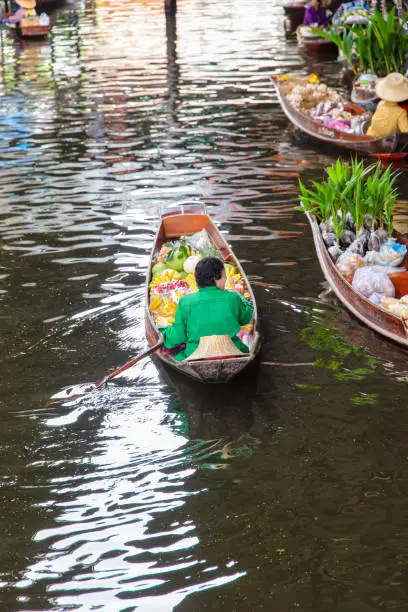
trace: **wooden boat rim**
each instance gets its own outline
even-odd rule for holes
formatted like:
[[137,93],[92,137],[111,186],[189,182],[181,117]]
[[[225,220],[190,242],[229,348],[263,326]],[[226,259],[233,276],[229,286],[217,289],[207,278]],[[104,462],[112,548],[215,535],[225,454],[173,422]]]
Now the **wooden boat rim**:
[[323,249],[327,250],[323,242],[317,220],[315,216],[305,211],[305,213],[311,226],[319,262],[324,275],[330,286],[338,298],[356,317],[362,321],[369,327],[381,335],[385,336],[397,343],[402,344],[408,347],[408,336],[404,338],[385,329],[374,323],[352,305],[345,297],[337,286],[326,272],[326,266],[331,265],[332,270],[342,283],[345,283],[350,290],[357,295],[360,300],[365,303],[371,308],[377,309],[392,319],[405,329],[404,322],[402,318],[379,305],[375,304],[354,289],[350,283],[343,277],[331,259],[329,254],[327,253],[330,263],[327,265],[322,253]]
[[323,44],[329,46],[337,46],[332,41],[321,37],[319,35],[315,34],[310,30],[310,26],[300,25],[296,28],[296,32],[301,39],[301,42],[307,44],[308,42],[316,44],[317,43]]

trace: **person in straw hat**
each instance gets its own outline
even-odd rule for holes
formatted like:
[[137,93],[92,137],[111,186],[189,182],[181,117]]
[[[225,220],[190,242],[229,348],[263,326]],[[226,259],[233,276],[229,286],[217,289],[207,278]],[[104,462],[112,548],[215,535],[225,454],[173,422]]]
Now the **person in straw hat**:
[[198,262],[195,269],[195,276],[199,291],[185,295],[179,301],[173,325],[160,329],[166,349],[173,349],[185,343],[185,348],[173,356],[176,360],[195,359],[213,356],[241,355],[249,352],[248,348],[237,336],[241,326],[250,323],[253,315],[253,308],[242,296],[235,292],[224,290],[226,279],[226,275],[223,262],[215,257],[206,257]]
[[377,96],[381,99],[373,116],[369,127],[367,131],[367,135],[377,138],[384,138],[394,133],[404,133],[408,132],[408,117],[407,113],[398,103],[408,99],[408,79],[399,73],[391,73],[384,78],[379,80],[376,85],[376,90]]
[[2,21],[13,23],[20,23],[23,18],[36,15],[35,7],[36,5],[36,0],[14,0],[20,7],[15,13]]

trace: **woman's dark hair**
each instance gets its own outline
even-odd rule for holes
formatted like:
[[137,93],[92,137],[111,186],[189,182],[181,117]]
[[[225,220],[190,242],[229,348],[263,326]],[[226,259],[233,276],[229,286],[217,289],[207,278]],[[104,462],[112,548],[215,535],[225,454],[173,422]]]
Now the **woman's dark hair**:
[[198,287],[201,288],[211,286],[215,286],[215,281],[220,279],[222,275],[222,271],[224,270],[224,265],[222,261],[218,258],[214,257],[206,257],[199,261],[196,266],[195,271],[195,276]]

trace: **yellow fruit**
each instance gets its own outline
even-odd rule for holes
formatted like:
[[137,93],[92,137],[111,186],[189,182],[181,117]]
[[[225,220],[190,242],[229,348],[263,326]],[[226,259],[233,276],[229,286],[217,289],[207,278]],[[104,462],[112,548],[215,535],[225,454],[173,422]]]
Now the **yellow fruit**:
[[154,296],[150,303],[150,310],[153,312],[159,309],[162,302],[162,297],[159,295],[155,295],[157,296]]
[[174,280],[180,280],[181,277],[179,273],[172,269],[168,268],[161,273],[156,274],[151,282],[149,286],[151,289],[157,285],[173,281]]
[[186,281],[192,290],[194,292],[198,291],[198,287],[195,279],[195,275],[193,274],[188,274],[185,278],[184,280]]
[[225,272],[227,277],[237,274],[237,269],[231,264],[227,264],[229,263],[225,264],[224,265]]

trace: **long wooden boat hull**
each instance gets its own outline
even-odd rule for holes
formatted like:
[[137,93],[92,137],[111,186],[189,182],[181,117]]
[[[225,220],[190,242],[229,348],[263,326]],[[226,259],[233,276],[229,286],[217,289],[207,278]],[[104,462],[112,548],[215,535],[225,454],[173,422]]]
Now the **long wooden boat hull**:
[[261,347],[261,337],[259,333],[256,302],[248,280],[239,262],[226,242],[208,215],[201,213],[182,213],[172,212],[162,215],[160,226],[156,235],[154,246],[152,250],[146,282],[145,309],[145,327],[148,343],[152,346],[158,342],[160,334],[152,314],[149,309],[149,285],[151,278],[151,268],[155,258],[161,247],[166,241],[178,238],[183,235],[191,235],[206,228],[212,242],[220,251],[224,259],[233,264],[240,272],[250,293],[254,309],[253,321],[254,325],[254,342],[250,354],[226,358],[204,359],[189,361],[178,361],[161,349],[155,353],[161,362],[175,369],[180,373],[201,382],[208,383],[223,383],[227,382],[236,376],[246,368],[256,359]]
[[20,38],[38,39],[42,39],[46,37],[49,33],[50,27],[49,25],[45,26],[40,25],[28,26],[22,26],[19,24],[12,24],[8,23],[8,32],[14,36],[18,36]]
[[35,39],[44,38],[48,35],[50,29],[48,25],[46,26],[36,25],[38,26],[18,26],[16,29],[17,35],[23,38],[31,38]]
[[341,274],[331,258],[324,243],[317,220],[312,214],[306,213],[309,222],[311,227],[315,246],[318,259],[324,275],[330,286],[342,304],[355,316],[367,326],[383,336],[405,348],[408,348],[408,330],[405,325],[403,319],[379,306],[375,305],[362,295],[355,290],[352,286]]
[[[320,141],[330,145],[369,155],[387,153],[391,155],[395,152],[396,137],[378,139],[365,135],[359,135],[349,134],[333,129],[329,129],[320,123],[297,111],[290,103],[280,87],[279,80],[275,77],[271,77],[282,109],[289,120],[295,127],[312,137]],[[352,109],[355,114],[360,115],[364,114],[365,110],[351,103],[347,107]]]

